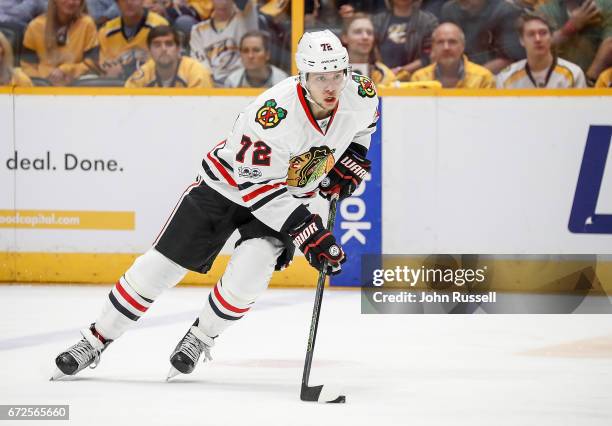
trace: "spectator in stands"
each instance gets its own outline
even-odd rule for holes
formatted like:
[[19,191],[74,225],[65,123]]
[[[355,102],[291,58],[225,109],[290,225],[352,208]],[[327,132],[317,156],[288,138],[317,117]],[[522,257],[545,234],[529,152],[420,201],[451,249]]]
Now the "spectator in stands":
[[25,87],[32,86],[32,83],[30,79],[23,71],[18,68],[14,68],[14,63],[12,47],[8,40],[1,31],[0,33],[0,86],[16,86]]
[[36,17],[28,26],[24,35],[21,65],[24,71],[31,77],[44,78],[50,81],[53,85],[60,86],[70,84],[73,80],[89,71],[94,71],[98,47],[96,35],[96,27],[93,19],[84,13],[85,7],[84,0],[49,0],[47,13]]
[[86,0],[88,14],[93,18],[97,26],[100,27],[106,23],[106,22],[119,16],[120,12],[116,0]]
[[22,33],[31,20],[40,15],[46,12],[48,0],[13,0],[11,1],[0,1],[0,23],[12,25]]
[[318,29],[318,24],[319,12],[321,8],[320,4],[320,0],[304,0],[304,27],[307,32],[316,28]]
[[435,59],[434,63],[415,72],[410,80],[414,82],[438,80],[444,88],[495,88],[495,78],[488,69],[469,61],[464,54],[465,46],[465,37],[463,31],[456,25],[452,23],[443,23],[434,30],[432,37],[432,55]]
[[154,12],[168,20],[170,24],[182,34],[189,36],[192,26],[201,20],[200,19],[198,13],[186,0],[145,0],[144,6],[149,10]]
[[121,16],[109,21],[100,29],[98,34],[100,46],[100,62],[101,72],[107,77],[125,80],[129,76],[149,58],[146,41],[150,30],[158,25],[168,25],[167,20],[154,12],[146,10],[143,4],[144,0],[117,0]]
[[289,71],[291,66],[291,20],[290,11],[291,0],[268,0],[259,10],[259,26],[260,30],[267,32],[270,38],[270,43],[271,63],[285,71]]
[[266,33],[259,31],[252,31],[245,34],[240,41],[240,51],[242,67],[231,73],[225,81],[225,86],[229,88],[246,87],[269,88],[288,77],[287,73],[276,67],[270,64],[270,38]]
[[162,0],[167,3],[166,12],[166,17],[175,29],[188,38],[191,32],[192,27],[201,20],[196,9],[191,6],[186,0]]
[[336,5],[339,14],[342,20],[352,18],[354,13],[362,12],[369,14],[376,14],[386,9],[385,0],[336,0]]
[[[442,8],[447,1],[448,0],[422,0],[422,7],[421,5],[422,10],[432,13],[435,16],[440,20],[441,16],[441,12]],[[509,1],[511,0],[506,0]]]
[[548,18],[554,30],[552,43],[559,55],[566,59],[579,65],[585,72],[588,83],[593,83],[605,68],[612,65],[612,0],[550,0],[536,9]]
[[338,8],[336,4],[336,0],[305,0],[305,27],[307,30],[320,30],[329,29],[334,32],[340,29],[341,19]]
[[527,58],[516,62],[500,72],[497,77],[497,88],[582,88],[587,87],[583,71],[575,64],[553,55],[552,48],[552,29],[546,18],[532,14],[523,16],[519,21],[519,27],[520,41],[526,50]]
[[163,25],[151,29],[147,38],[147,44],[152,57],[127,80],[125,87],[200,87],[209,88],[213,87],[211,73],[197,61],[191,58],[180,55],[179,35],[176,29]]
[[376,85],[388,85],[393,83],[397,80],[395,75],[385,64],[380,61],[380,56],[375,41],[374,26],[369,15],[359,12],[353,14],[351,18],[345,18],[341,36],[342,43],[346,46],[353,71],[371,78]]
[[495,74],[514,61],[525,57],[525,53],[518,40],[516,29],[516,22],[520,14],[520,9],[504,0],[451,0],[443,6],[441,14],[441,21],[455,23],[463,30],[466,38],[465,52],[470,60],[485,67]]
[[240,59],[239,44],[242,37],[249,31],[258,30],[258,20],[256,6],[256,0],[240,0],[240,9],[233,0],[213,0],[214,9],[210,19],[202,22],[193,27],[190,41],[191,55],[212,71],[215,84],[222,87],[227,76],[241,66]]
[[390,67],[399,80],[408,81],[411,73],[429,63],[429,56],[431,49],[431,35],[438,23],[437,18],[430,13],[420,10],[420,0],[389,0],[390,9],[374,16],[373,20],[383,62]]
[[612,66],[601,73],[597,81],[596,80],[595,88],[612,88]]

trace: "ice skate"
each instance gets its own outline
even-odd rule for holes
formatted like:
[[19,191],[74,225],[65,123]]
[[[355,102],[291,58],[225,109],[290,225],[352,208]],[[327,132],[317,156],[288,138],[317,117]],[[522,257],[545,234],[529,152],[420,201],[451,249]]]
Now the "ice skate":
[[57,367],[50,380],[56,380],[68,375],[74,375],[88,366],[93,369],[99,364],[101,354],[113,340],[107,340],[103,343],[94,333],[95,330],[92,324],[91,328],[80,330],[83,337],[79,342],[57,356],[55,362]]
[[184,337],[180,340],[170,358],[172,366],[167,376],[167,381],[179,374],[190,374],[194,369],[202,353],[204,353],[204,362],[213,360],[210,354],[210,348],[214,346],[214,339],[204,334],[197,326],[197,321],[189,330]]

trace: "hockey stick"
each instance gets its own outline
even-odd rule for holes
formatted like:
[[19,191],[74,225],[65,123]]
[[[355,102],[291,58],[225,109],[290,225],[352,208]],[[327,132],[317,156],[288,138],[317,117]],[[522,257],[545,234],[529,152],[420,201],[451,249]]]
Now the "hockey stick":
[[[322,395],[323,385],[313,386],[308,385],[313,357],[314,350],[317,331],[326,275],[323,269],[319,274],[312,316],[304,368],[302,382],[300,397],[302,401],[336,403],[346,403],[346,397],[342,395],[327,397]],[[332,232],[334,227],[338,197],[336,193],[331,200],[327,227],[328,231]]]

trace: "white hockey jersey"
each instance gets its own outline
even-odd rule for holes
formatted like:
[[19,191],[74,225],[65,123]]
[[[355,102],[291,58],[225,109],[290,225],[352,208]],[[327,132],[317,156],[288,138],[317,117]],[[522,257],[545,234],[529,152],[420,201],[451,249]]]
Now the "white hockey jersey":
[[257,11],[254,0],[249,0],[243,11],[236,9],[234,14],[225,28],[217,29],[214,24],[212,18],[197,24],[192,27],[190,38],[190,44],[191,56],[195,58],[213,71],[213,78],[217,86],[222,87],[226,77],[241,66],[241,61],[239,47],[240,40],[247,32],[258,29]]
[[508,66],[499,73],[496,78],[496,82],[497,88],[513,89],[526,88],[587,88],[584,74],[579,66],[561,58],[555,58],[550,68],[539,73],[531,71],[526,59],[520,60]]
[[217,145],[207,154],[202,162],[201,178],[211,187],[235,203],[248,207],[258,219],[278,232],[292,212],[306,199],[315,195],[319,184],[351,143],[355,142],[369,148],[371,134],[375,131],[378,114],[378,100],[374,85],[369,79],[354,73],[339,97],[338,106],[326,124],[319,124],[312,114],[297,77],[290,77],[264,92],[239,115],[228,138]]

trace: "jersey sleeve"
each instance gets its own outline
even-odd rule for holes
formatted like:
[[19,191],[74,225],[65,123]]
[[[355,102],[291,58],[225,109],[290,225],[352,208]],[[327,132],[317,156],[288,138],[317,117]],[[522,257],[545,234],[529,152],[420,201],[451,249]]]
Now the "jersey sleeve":
[[[277,132],[270,130],[257,129],[258,124],[255,119],[255,114],[247,112],[240,117],[235,129],[241,132],[232,134],[234,152],[233,165],[233,176],[243,203],[260,221],[277,231],[282,231],[293,221],[298,222],[309,213],[302,203],[293,197],[287,189],[288,168],[291,154],[289,141],[283,136],[283,132]],[[272,112],[278,114],[279,110]]]
[[190,71],[190,79],[189,77],[188,87],[210,88],[214,87],[211,74],[207,67],[196,61]]
[[37,45],[37,41],[41,39],[41,37],[37,37],[36,34],[35,22],[33,21],[27,26],[22,44],[21,67],[26,74],[30,77],[40,77],[38,68],[39,62],[38,49],[41,47]]
[[78,47],[83,50],[79,52],[74,52],[75,57],[82,56],[82,62],[72,63],[65,63],[60,65],[59,68],[72,79],[80,76],[84,74],[89,70],[93,70],[97,68],[98,47],[97,32],[95,24],[92,18],[86,15],[83,19],[85,23],[85,28],[83,32],[83,45]]
[[[360,75],[357,90],[357,94],[360,96],[354,98],[359,102],[366,102],[367,105],[360,120],[359,129],[353,138],[352,143],[356,143],[363,146],[368,150],[370,146],[371,136],[376,130],[377,123],[379,118],[378,99],[374,85],[370,80]],[[365,87],[366,91],[362,91]]]
[[198,29],[198,25],[194,25],[192,28],[190,38],[190,47],[191,57],[197,60],[204,66],[213,69],[205,51],[206,49],[206,43]]
[[98,63],[102,69],[106,66],[109,60],[110,62],[110,55],[108,42],[106,34],[108,30],[107,29],[106,25],[100,28],[97,35],[98,37],[99,50],[98,55]]
[[586,79],[583,71],[578,67],[577,68],[574,72],[574,88],[587,88]]
[[249,31],[258,30],[258,16],[256,4],[256,0],[248,0],[243,10],[245,22],[246,30]]

